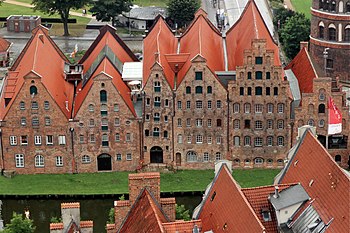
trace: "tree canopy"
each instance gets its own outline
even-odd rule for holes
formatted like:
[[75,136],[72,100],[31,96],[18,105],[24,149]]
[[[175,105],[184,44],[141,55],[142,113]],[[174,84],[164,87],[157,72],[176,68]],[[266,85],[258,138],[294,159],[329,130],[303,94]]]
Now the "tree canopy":
[[33,220],[27,219],[28,218],[23,218],[21,214],[18,214],[14,212],[13,215],[13,216],[9,224],[6,224],[5,229],[0,233],[34,233],[35,229],[35,226],[33,226]]
[[175,205],[176,209],[176,219],[179,220],[184,220],[186,221],[191,220],[190,213],[189,215],[189,210],[186,210],[185,206],[183,205],[176,205],[178,204]]
[[198,0],[169,0],[168,4],[168,8],[169,16],[174,22],[174,23],[178,25],[178,27],[182,27],[188,24],[193,20],[195,12],[199,9],[200,5],[200,1]]
[[300,42],[303,41],[308,41],[309,39],[310,27],[310,20],[306,18],[304,14],[298,13],[297,13],[293,16],[289,17],[286,21],[284,25],[280,30],[280,38],[285,52],[287,57],[291,59],[295,57],[299,51],[300,49]]
[[112,25],[115,26],[115,17],[122,13],[123,12],[129,12],[131,8],[132,4],[132,0],[100,0],[95,2],[94,2],[92,7],[89,11],[95,16],[97,20],[104,21],[112,21]]
[[83,7],[91,1],[89,0],[54,0],[56,1],[48,0],[32,0],[32,4],[34,5],[34,10],[38,10],[49,14],[50,15],[57,13],[60,15],[62,22],[64,26],[64,36],[68,36],[69,34],[68,26],[69,12],[72,9],[79,9]]

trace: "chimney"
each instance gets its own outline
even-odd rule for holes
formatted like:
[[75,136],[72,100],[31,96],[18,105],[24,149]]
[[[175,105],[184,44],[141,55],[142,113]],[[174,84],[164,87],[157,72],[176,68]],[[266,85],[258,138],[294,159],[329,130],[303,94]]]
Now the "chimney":
[[154,196],[158,203],[160,203],[160,173],[158,172],[152,172],[150,173],[129,174],[129,197],[130,205],[132,205],[135,201],[143,188],[148,188],[148,189],[152,194]]
[[275,186],[275,189],[274,198],[279,198],[279,193],[278,190],[279,192],[279,187],[277,186]]
[[303,50],[301,49],[306,48],[307,52],[308,50],[308,42],[306,41],[301,41],[300,44],[300,50]]
[[155,62],[159,62],[159,55],[160,55],[157,51],[155,54]]

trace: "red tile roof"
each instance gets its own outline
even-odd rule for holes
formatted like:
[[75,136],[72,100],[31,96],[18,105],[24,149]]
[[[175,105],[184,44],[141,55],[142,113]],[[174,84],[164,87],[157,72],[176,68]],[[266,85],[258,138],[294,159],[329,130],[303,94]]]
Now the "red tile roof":
[[74,202],[70,203],[61,203],[61,209],[67,209],[76,208],[80,208],[80,203],[78,202]]
[[143,70],[143,86],[147,83],[151,70],[151,69],[156,62],[160,64],[163,69],[166,79],[169,84],[171,88],[174,88],[174,72],[170,65],[167,61],[166,56],[168,54],[176,54],[178,44],[178,40],[173,34],[171,30],[162,17],[158,16],[155,23],[151,28],[149,33],[143,42],[144,49]]
[[5,39],[1,37],[0,38],[0,52],[6,52],[10,46],[11,44],[10,42]]
[[306,131],[298,145],[295,152],[284,170],[278,183],[300,182],[311,198],[315,199],[313,205],[319,214],[321,214],[321,218],[330,220],[330,217],[334,218],[333,222],[331,223],[327,232],[331,232],[344,233],[349,231],[350,227],[350,178],[337,164],[332,158],[327,151],[313,135],[310,131]]
[[[5,79],[4,97],[12,99],[5,109],[4,98],[0,99],[0,119],[4,119],[15,98],[24,83],[24,79],[23,77],[31,73],[41,78],[40,80],[51,96],[55,101],[67,118],[70,118],[71,107],[73,100],[74,88],[73,84],[66,82],[63,71],[64,67],[64,63],[67,59],[54,42],[48,35],[48,29],[40,25],[32,31],[32,36],[11,68],[7,79]],[[66,101],[68,101],[68,110],[66,107]],[[48,60],[50,61],[48,66]]]
[[80,227],[83,228],[92,228],[93,226],[93,221],[89,220],[87,221],[80,221]]
[[201,55],[206,61],[207,65],[211,71],[224,71],[225,69],[224,55],[223,44],[223,40],[221,34],[218,30],[210,21],[206,16],[206,14],[203,10],[199,10],[196,14],[196,18],[194,20],[181,37],[180,40],[180,53],[188,53],[189,57],[178,74],[177,84],[179,85],[183,79],[191,65],[191,60],[197,56],[197,55]]
[[[254,211],[256,215],[259,219],[266,229],[267,233],[278,233],[277,225],[278,225],[276,217],[274,208],[273,207],[269,201],[268,198],[270,194],[274,193],[275,187],[276,186],[263,186],[259,187],[251,188],[246,188],[242,189],[243,194],[245,195],[247,199]],[[271,221],[264,221],[262,214],[262,209],[267,209],[270,211],[271,217]],[[280,184],[282,185],[278,185],[279,189],[279,192],[293,185],[294,184]]]
[[265,232],[265,228],[256,215],[253,208],[250,205],[247,199],[234,179],[226,165],[223,165],[214,180],[213,183],[199,212],[197,218],[202,220],[203,232],[211,230],[214,232],[229,232],[252,233]]
[[50,223],[50,230],[62,230],[63,228],[63,223]]
[[164,232],[169,233],[193,233],[193,230],[196,225],[200,230],[202,228],[202,224],[201,220],[183,221],[181,220],[179,221],[168,223],[163,223],[162,225],[164,229]]
[[285,67],[285,71],[291,69],[298,80],[300,91],[302,93],[313,93],[313,80],[318,77],[308,53],[306,48],[302,48],[299,52],[289,64]]
[[279,54],[279,50],[277,45],[274,41],[270,34],[268,29],[257,7],[255,2],[253,0],[249,0],[239,20],[228,30],[226,38],[227,50],[228,62],[229,70],[236,70],[237,66],[243,66],[244,50],[251,48],[251,44],[253,39],[266,39],[267,43],[266,48],[274,51],[274,65],[281,65]]
[[126,218],[122,224],[118,232],[135,233],[146,233],[151,232],[158,233],[163,232],[162,223],[169,222],[165,215],[161,210],[158,204],[154,198],[151,194],[147,189],[143,189],[135,202],[129,212]]

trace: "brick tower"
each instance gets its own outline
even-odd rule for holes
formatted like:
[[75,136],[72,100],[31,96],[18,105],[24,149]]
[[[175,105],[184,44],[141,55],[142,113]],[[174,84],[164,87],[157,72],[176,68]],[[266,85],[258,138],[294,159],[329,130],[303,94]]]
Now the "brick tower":
[[341,82],[350,87],[350,76],[349,78],[350,68],[349,56],[350,52],[350,0],[313,0],[311,11],[311,24],[310,47],[311,56],[319,66],[325,76],[329,76],[333,78],[338,77]]

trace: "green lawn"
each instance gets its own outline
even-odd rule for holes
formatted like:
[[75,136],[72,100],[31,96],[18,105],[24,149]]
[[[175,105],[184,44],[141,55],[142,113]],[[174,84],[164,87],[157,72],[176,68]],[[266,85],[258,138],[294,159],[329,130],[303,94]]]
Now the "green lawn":
[[299,12],[304,13],[306,17],[310,19],[311,17],[311,11],[310,9],[312,2],[311,0],[291,0],[293,6],[297,12]]
[[[49,175],[45,174],[39,175],[18,175],[11,179],[0,176],[0,195],[41,195],[50,194],[54,195],[63,194],[113,194],[120,194],[128,192],[128,172],[108,172],[106,173],[78,174]],[[203,191],[212,180],[214,176],[213,170],[188,170],[184,171],[179,171],[174,174],[161,174],[161,192]],[[265,185],[269,185],[273,183],[273,179],[280,170],[276,169],[255,169],[253,170],[234,170],[233,175],[242,187],[252,187]]]

